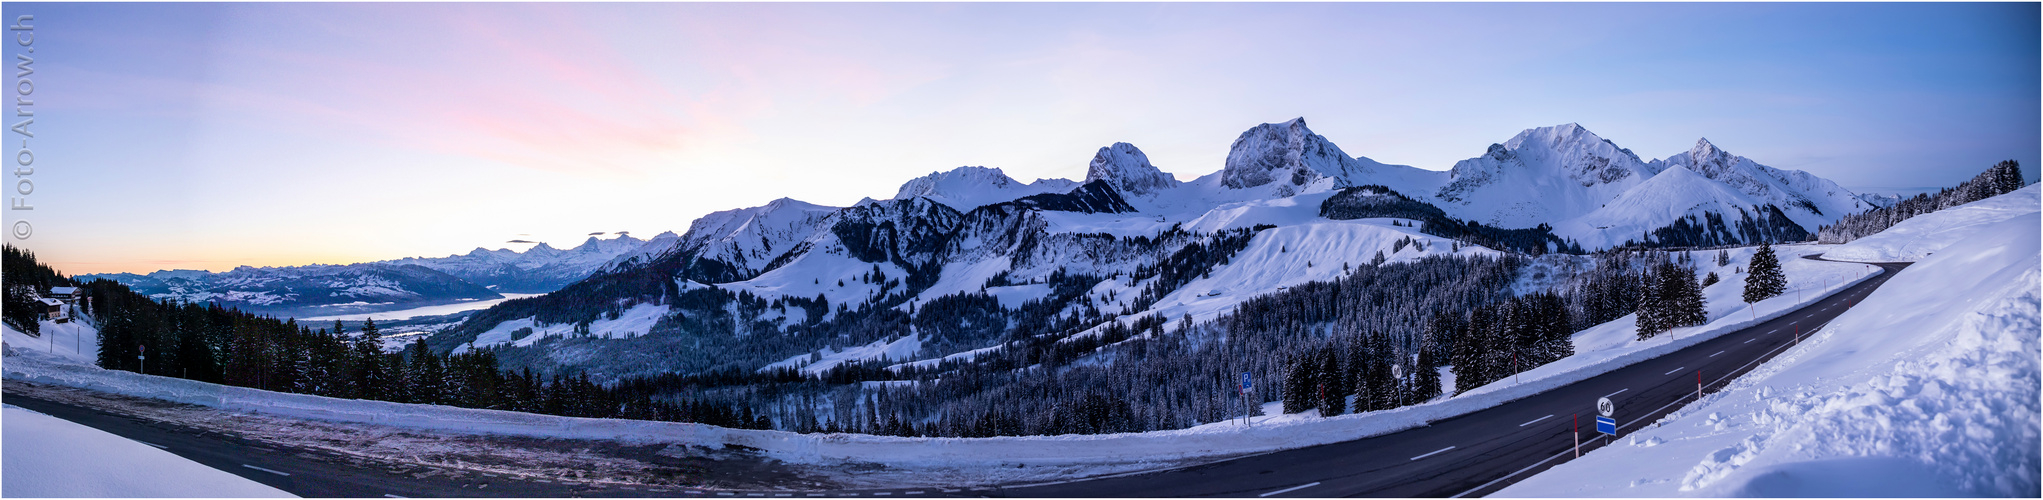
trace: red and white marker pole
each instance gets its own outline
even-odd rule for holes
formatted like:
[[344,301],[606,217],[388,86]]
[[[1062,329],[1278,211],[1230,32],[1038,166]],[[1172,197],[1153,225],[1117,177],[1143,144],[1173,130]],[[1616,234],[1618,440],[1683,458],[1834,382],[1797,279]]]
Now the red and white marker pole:
[[1579,414],[1575,414],[1573,418],[1574,450],[1575,459],[1580,457],[1579,449],[1580,444],[1579,437]]

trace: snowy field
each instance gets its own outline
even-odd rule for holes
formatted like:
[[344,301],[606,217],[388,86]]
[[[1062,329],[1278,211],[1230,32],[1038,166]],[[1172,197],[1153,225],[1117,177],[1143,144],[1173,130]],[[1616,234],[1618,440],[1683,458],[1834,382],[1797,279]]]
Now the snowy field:
[[34,497],[291,497],[295,495],[179,457],[166,451],[82,425],[7,404],[0,411],[0,441],[5,441],[4,464],[0,464],[0,496],[13,498]]
[[1759,496],[1763,497],[1986,496],[2038,497],[2043,445],[2039,445],[2039,355],[2039,281],[2039,224],[2036,185],[2014,193],[1911,219],[1893,230],[1834,249],[1836,253],[1881,260],[1926,256],[1811,337],[1714,394],[1664,417],[1658,424],[1621,437],[1619,443],[1558,466],[1499,492],[1497,496],[1555,497]]

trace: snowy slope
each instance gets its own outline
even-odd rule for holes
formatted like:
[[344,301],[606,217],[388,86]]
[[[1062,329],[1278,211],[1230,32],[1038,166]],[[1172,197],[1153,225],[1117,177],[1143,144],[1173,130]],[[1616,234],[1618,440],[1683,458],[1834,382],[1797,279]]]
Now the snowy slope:
[[1700,220],[1705,212],[1720,214],[1729,222],[1748,219],[1759,211],[1759,202],[1725,184],[1708,179],[1681,166],[1673,166],[1625,191],[1602,206],[1586,214],[1554,224],[1554,231],[1557,236],[1574,239],[1585,248],[1606,248],[1630,241],[1647,241],[1644,235],[1684,217],[1695,216]]
[[[1462,246],[1457,253],[1453,241],[1419,233],[1416,228],[1391,226],[1392,219],[1358,219],[1347,221],[1326,221],[1277,227],[1259,232],[1228,264],[1215,267],[1209,275],[1193,280],[1136,316],[1157,315],[1174,323],[1189,314],[1196,320],[1208,320],[1255,296],[1314,281],[1328,281],[1344,275],[1346,268],[1369,266],[1380,251],[1388,262],[1406,262],[1432,256],[1457,255],[1497,255],[1497,251],[1477,246]],[[1398,248],[1397,241],[1406,239],[1415,242]]]
[[176,497],[297,498],[288,493],[107,432],[10,405],[4,405],[4,419],[4,465],[0,465],[0,495],[13,498],[36,497]]
[[[454,349],[453,353],[460,354],[475,348],[506,344],[522,347],[529,346],[547,337],[573,335],[577,325],[568,323],[542,324],[529,317],[524,319],[502,322],[491,329],[478,335],[475,340],[461,345]],[[588,331],[590,336],[609,339],[631,338],[648,333],[658,322],[669,315],[670,308],[664,305],[641,303],[626,309],[615,319],[603,318],[591,322]]]
[[[1811,337],[1699,403],[1693,403],[1653,426],[1622,437],[1620,443],[1558,466],[1500,492],[1498,496],[1764,496],[2037,496],[2039,492],[2039,359],[2039,272],[2039,228],[2043,219],[2032,207],[2027,213],[1942,234],[1949,245],[1906,270]],[[1915,218],[1935,222],[1945,212]]]
[[2043,198],[2039,198],[2039,192],[2043,192],[2043,184],[2036,184],[2010,193],[1912,218],[1873,235],[1838,246],[1826,254],[1827,258],[1865,262],[1915,261],[1920,260],[1977,232],[1979,227],[2043,210]]

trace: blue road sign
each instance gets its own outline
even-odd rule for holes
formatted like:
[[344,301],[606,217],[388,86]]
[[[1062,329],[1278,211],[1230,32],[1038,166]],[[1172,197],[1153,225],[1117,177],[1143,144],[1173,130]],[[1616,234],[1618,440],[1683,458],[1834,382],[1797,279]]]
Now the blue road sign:
[[1614,418],[1599,416],[1596,419],[1596,430],[1604,434],[1615,435],[1617,426]]
[[1245,393],[1251,391],[1253,386],[1250,372],[1243,372],[1242,375],[1241,390]]

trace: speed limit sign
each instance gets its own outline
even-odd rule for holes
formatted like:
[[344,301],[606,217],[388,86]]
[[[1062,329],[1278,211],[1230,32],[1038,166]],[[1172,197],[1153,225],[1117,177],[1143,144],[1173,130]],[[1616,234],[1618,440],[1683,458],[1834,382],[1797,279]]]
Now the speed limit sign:
[[1613,415],[1614,411],[1614,403],[1605,396],[1597,401],[1597,409],[1600,414],[1605,417],[1609,417]]

